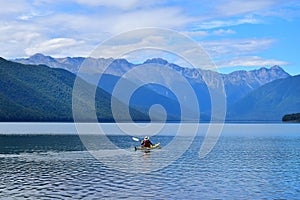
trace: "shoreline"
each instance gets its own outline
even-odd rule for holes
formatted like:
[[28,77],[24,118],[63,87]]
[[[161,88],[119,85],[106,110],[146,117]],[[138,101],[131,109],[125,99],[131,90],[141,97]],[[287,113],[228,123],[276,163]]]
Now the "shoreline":
[[[197,123],[198,130],[197,135],[205,135],[210,127],[213,127],[214,125],[222,127],[222,134],[245,135],[251,135],[280,134],[284,133],[289,134],[299,134],[300,123],[223,123]],[[8,123],[0,122],[0,135],[45,134],[74,135],[78,135],[77,127],[75,123],[36,123],[32,122],[28,123]],[[80,134],[92,134],[115,135],[126,135],[119,127],[117,123],[81,123],[79,128],[85,132]],[[188,123],[152,123],[153,128],[162,127],[160,130],[159,135],[176,135],[179,126],[183,125],[186,130],[186,135],[188,136],[193,135],[191,129],[188,127],[192,127],[196,124]],[[132,126],[134,123],[121,124],[127,127],[133,131],[128,135],[130,135],[135,132],[136,126]],[[149,123],[138,123],[142,126],[147,126]],[[140,137],[146,133],[139,133]],[[155,135],[156,131],[153,131],[153,135]]]

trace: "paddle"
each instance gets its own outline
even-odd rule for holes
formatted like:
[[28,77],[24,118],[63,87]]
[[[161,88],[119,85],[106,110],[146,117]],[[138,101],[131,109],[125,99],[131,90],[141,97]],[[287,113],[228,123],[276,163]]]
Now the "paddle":
[[134,137],[132,137],[133,140],[137,142],[141,141],[137,138],[135,137]]
[[[137,142],[141,141],[137,138],[135,137],[132,137],[132,141],[133,140]],[[137,147],[135,147],[135,152],[137,149]]]

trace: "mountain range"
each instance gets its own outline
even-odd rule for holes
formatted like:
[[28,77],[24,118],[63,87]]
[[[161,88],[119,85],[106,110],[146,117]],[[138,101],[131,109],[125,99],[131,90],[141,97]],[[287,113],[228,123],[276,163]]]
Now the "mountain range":
[[[126,59],[118,59],[92,58],[76,57],[54,58],[50,56],[46,56],[39,53],[27,58],[16,59],[13,61],[25,64],[41,64],[56,68],[60,68],[65,69],[77,75],[78,71],[83,62],[87,62],[89,65],[89,71],[82,77],[88,82],[94,82],[94,79],[99,77],[99,74],[102,73],[116,76],[117,77],[121,77],[128,71],[137,67],[141,67],[146,64],[156,64],[159,66],[153,69],[158,75],[164,67],[168,67],[175,71],[179,72],[184,77],[188,79],[193,88],[197,87],[201,84],[200,88],[207,88],[204,78],[206,79],[210,79],[209,82],[212,82],[220,76],[223,80],[227,99],[227,105],[231,105],[239,100],[250,92],[259,87],[274,80],[288,77],[291,76],[281,68],[275,65],[269,69],[265,68],[249,71],[236,71],[229,74],[220,74],[216,72],[208,70],[190,68],[178,66],[178,65],[171,63],[161,58],[155,58],[146,60],[144,63],[138,64],[129,63]],[[173,77],[169,84],[178,84],[178,77]],[[163,95],[166,95],[164,90],[162,93],[159,89],[152,87],[153,90]],[[103,67],[110,64],[107,70],[103,73]],[[162,77],[161,82],[166,82],[166,77]]]
[[[77,74],[80,67],[83,62],[89,62],[89,70],[82,77],[86,82],[91,84],[103,72],[103,68],[107,63],[111,63],[109,67],[104,73],[98,84],[99,88],[108,95],[108,99],[110,99],[115,85],[119,80],[126,79],[125,73],[132,69],[150,64],[154,65],[152,74],[157,74],[156,79],[169,87],[162,87],[156,84],[148,84],[141,87],[136,91],[130,101],[130,107],[132,111],[140,114],[141,118],[145,119],[142,113],[147,113],[153,104],[162,104],[165,108],[168,114],[169,120],[173,119],[178,121],[180,114],[180,106],[191,112],[195,109],[190,107],[190,103],[187,99],[183,105],[179,105],[178,100],[169,88],[176,87],[181,87],[180,76],[185,77],[194,90],[199,102],[201,114],[203,121],[208,121],[210,118],[211,102],[207,82],[214,84],[220,78],[223,80],[227,103],[227,121],[235,120],[250,121],[271,120],[280,121],[283,114],[291,112],[298,112],[299,104],[298,94],[292,89],[287,91],[285,102],[282,104],[283,99],[275,98],[276,95],[280,96],[285,87],[289,88],[289,84],[283,82],[293,80],[296,82],[299,80],[291,76],[278,66],[274,66],[269,69],[265,68],[249,71],[238,71],[227,74],[221,74],[214,71],[183,67],[169,62],[160,58],[149,59],[140,64],[133,64],[124,59],[113,59],[76,57],[56,58],[40,54],[36,54],[28,58],[16,59],[12,61],[32,65],[38,65],[42,64],[58,70],[65,69],[64,73]],[[165,67],[175,71],[180,75],[171,77],[160,76]],[[271,105],[266,97],[268,92],[271,100],[274,95],[274,101]],[[128,84],[137,84],[131,80],[127,79]],[[276,105],[282,105],[277,112],[273,112],[277,109]],[[5,98],[0,95],[0,100],[5,102]],[[275,81],[283,81],[279,84]],[[106,104],[109,110],[109,104]],[[147,76],[146,72],[143,76]],[[272,115],[271,113],[277,113]]]
[[[33,121],[42,121],[69,122],[73,121],[72,106],[72,99],[77,102],[78,109],[82,109],[82,113],[86,113],[87,109],[92,111],[95,110],[99,121],[113,121],[112,113],[110,108],[112,96],[100,88],[97,88],[95,95],[95,106],[84,97],[73,95],[73,87],[76,75],[64,69],[52,68],[45,65],[26,65],[9,61],[8,61],[0,57],[0,121],[20,121],[24,122]],[[78,93],[85,95],[90,95],[94,86],[79,78],[80,87]],[[135,120],[149,120],[149,118],[144,114],[133,109],[131,109],[131,114]],[[88,115],[83,115],[76,119],[80,121],[91,121]],[[118,114],[121,118],[125,115],[122,109]],[[122,119],[125,121],[130,120],[125,117]]]

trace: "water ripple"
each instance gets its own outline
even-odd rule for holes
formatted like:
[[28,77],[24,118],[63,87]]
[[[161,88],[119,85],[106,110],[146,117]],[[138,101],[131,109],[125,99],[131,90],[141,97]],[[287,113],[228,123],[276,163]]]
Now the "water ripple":
[[[0,152],[0,199],[45,199],[119,199],[124,198],[143,199],[147,198],[164,199],[247,199],[293,199],[299,198],[300,167],[300,138],[278,137],[273,138],[247,137],[223,137],[218,143],[211,153],[204,159],[199,159],[198,155],[199,145],[193,145],[181,158],[175,161],[165,168],[151,173],[126,173],[115,170],[98,161],[86,151],[77,148],[66,147],[67,150],[48,149],[41,151],[27,152],[20,149]],[[130,152],[141,158],[140,167],[149,162],[160,162],[164,157],[158,158],[155,154],[151,153],[145,156],[143,152]],[[200,143],[203,138],[197,138],[196,144]]]

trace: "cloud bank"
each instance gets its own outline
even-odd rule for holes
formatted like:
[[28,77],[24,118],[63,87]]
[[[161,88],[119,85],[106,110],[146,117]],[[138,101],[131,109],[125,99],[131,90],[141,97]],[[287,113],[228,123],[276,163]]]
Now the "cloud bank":
[[[240,27],[272,23],[275,19],[285,20],[298,19],[300,5],[298,1],[292,0],[271,0],[261,1],[257,0],[251,1],[234,0],[198,1],[141,1],[135,0],[121,1],[113,0],[109,1],[101,0],[59,0],[55,1],[47,0],[17,0],[8,1],[0,0],[1,5],[4,9],[0,9],[0,44],[2,48],[1,56],[8,58],[25,57],[37,53],[42,53],[56,57],[71,56],[87,56],[98,45],[111,37],[130,30],[148,27],[154,27],[172,29],[187,35],[200,44],[221,67],[231,67],[240,65],[247,66],[260,66],[268,64],[279,64],[286,65],[290,62],[273,58],[265,58],[261,53],[270,49],[280,41],[271,34],[262,38],[260,33],[256,36],[246,36],[246,31]],[[121,48],[125,48],[129,45],[138,47],[142,44],[157,42],[167,45],[168,37],[154,38],[150,35],[142,41],[123,41],[113,46],[108,46],[103,53],[103,57],[108,57],[111,51],[117,51]],[[141,53],[134,56],[140,56],[142,61],[147,55]]]

